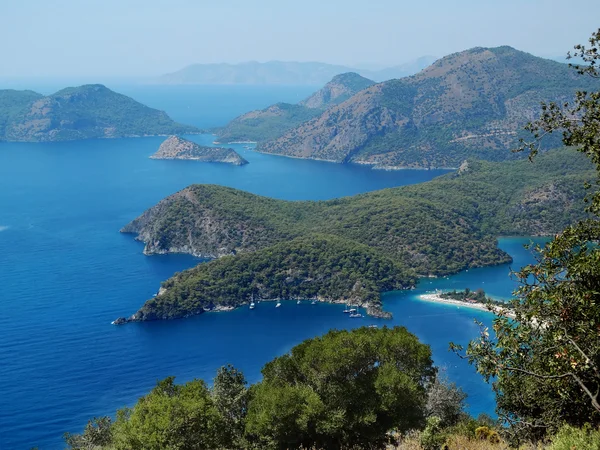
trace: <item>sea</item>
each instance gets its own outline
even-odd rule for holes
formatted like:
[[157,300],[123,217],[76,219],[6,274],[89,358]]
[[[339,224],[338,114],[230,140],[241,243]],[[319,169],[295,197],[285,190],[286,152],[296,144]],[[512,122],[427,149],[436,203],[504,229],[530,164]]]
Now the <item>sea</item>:
[[[513,264],[477,269],[444,278],[422,280],[416,290],[383,294],[385,309],[393,313],[394,319],[350,319],[339,305],[284,302],[280,309],[265,301],[252,311],[246,308],[173,321],[111,325],[113,319],[132,314],[157,291],[161,281],[202,261],[187,255],[143,256],[143,245],[118,230],[161,199],[195,182],[229,186],[261,195],[294,201],[331,199],[391,187],[425,182],[448,171],[442,170],[377,171],[365,167],[286,158],[258,153],[244,144],[232,146],[251,163],[242,167],[189,161],[149,160],[165,137],[138,138],[52,143],[0,143],[0,449],[64,449],[63,432],[80,432],[91,417],[114,414],[118,408],[132,405],[161,379],[172,375],[181,383],[198,377],[210,384],[219,366],[232,364],[244,372],[249,382],[260,380],[262,365],[304,340],[330,331],[370,325],[406,327],[432,348],[434,360],[448,378],[467,391],[469,412],[494,414],[494,394],[468,363],[447,350],[450,341],[465,344],[479,334],[478,320],[489,327],[491,315],[483,311],[420,301],[417,295],[435,289],[483,289],[497,298],[509,298],[516,282],[510,277],[511,270],[532,261],[532,255],[523,246],[529,238],[501,238],[498,245],[514,257]],[[222,125],[240,113],[279,101],[296,102],[315,90],[309,87],[191,86],[109,86],[146,104],[167,111],[175,120],[205,128]],[[211,145],[215,136],[207,134],[188,136],[200,144]],[[52,86],[25,86],[48,94]]]

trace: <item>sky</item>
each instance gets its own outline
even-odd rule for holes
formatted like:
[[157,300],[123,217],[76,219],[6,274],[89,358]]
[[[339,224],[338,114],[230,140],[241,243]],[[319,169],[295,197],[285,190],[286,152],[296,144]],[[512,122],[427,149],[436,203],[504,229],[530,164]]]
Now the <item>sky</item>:
[[422,0],[409,2],[402,0],[124,0],[0,0],[0,77],[37,77],[86,76],[151,77],[175,71],[193,63],[207,63],[281,60],[290,61],[316,61],[353,66],[361,65],[390,66],[410,61],[424,55],[442,56],[476,46],[486,47],[508,45],[541,56],[559,56],[571,49],[574,44],[586,42],[591,32],[600,27],[600,0]]

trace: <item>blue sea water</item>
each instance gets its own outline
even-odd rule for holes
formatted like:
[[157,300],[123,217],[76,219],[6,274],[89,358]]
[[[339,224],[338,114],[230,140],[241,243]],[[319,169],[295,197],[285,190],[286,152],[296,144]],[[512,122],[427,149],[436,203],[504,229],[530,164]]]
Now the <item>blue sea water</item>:
[[[323,333],[332,328],[348,328],[370,324],[404,325],[432,347],[436,364],[446,367],[449,376],[468,392],[471,412],[493,411],[493,398],[489,389],[466,363],[447,351],[449,340],[464,343],[478,334],[473,317],[489,323],[490,317],[484,312],[421,302],[415,296],[425,289],[482,287],[495,296],[508,297],[513,287],[506,266],[474,270],[445,279],[425,280],[416,291],[384,294],[385,307],[395,315],[390,322],[370,318],[352,320],[342,313],[342,306],[287,302],[277,310],[272,303],[261,303],[256,310],[241,309],[227,313],[212,313],[184,320],[111,326],[113,318],[131,314],[156,291],[161,281],[179,271],[199,263],[197,259],[183,255],[144,257],[141,244],[117,231],[125,224],[164,197],[192,183],[216,183],[286,200],[325,199],[429,180],[445,171],[375,171],[362,167],[339,165],[264,155],[235,146],[251,164],[241,167],[183,161],[161,161],[148,159],[164,137],[39,144],[0,143],[0,449],[61,449],[64,431],[78,432],[92,416],[111,414],[119,407],[132,404],[161,378],[174,374],[180,383],[197,377],[210,381],[218,367],[229,362],[244,371],[250,382],[259,380],[261,365],[303,340]],[[499,245],[515,257],[515,267],[531,260],[520,239],[503,239]],[[190,137],[203,145],[212,142],[210,134]],[[163,98],[163,104],[178,104],[175,98]],[[186,113],[172,106],[171,116]],[[197,119],[198,126],[206,126],[208,119]]]

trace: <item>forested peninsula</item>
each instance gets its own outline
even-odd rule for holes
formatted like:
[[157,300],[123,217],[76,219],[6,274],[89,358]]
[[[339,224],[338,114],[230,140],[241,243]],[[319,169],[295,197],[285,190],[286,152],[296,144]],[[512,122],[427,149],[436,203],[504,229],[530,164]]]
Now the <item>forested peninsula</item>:
[[173,121],[166,113],[146,106],[126,96],[113,91],[100,84],[66,88],[46,97],[32,91],[0,90],[0,141],[29,142],[60,141],[101,138],[135,137],[142,136],[198,133],[201,131],[194,126],[183,125]]
[[[496,246],[497,237],[503,235],[539,235],[552,234],[583,217],[584,181],[594,179],[593,167],[585,157],[568,148],[542,154],[533,163],[527,160],[498,163],[475,161],[465,162],[458,171],[418,185],[389,189],[335,200],[292,202],[267,198],[225,187],[210,185],[193,185],[159,202],[121,230],[146,243],[145,254],[177,252],[218,259],[177,275],[163,284],[160,294],[129,319],[138,320],[183,317],[224,306],[233,307],[249,302],[253,298],[318,298],[330,301],[352,301],[374,312],[382,310],[378,292],[413,286],[417,276],[451,274],[465,269],[508,262],[511,258]],[[375,270],[356,263],[360,258],[378,261]],[[289,258],[290,254],[302,255],[304,251],[315,257]],[[315,273],[322,277],[315,282]]]

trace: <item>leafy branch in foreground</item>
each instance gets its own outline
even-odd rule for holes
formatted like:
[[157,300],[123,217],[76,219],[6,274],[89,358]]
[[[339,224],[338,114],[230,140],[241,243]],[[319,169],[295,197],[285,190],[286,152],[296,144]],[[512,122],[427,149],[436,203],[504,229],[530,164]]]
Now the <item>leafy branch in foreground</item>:
[[[494,335],[483,329],[480,337],[469,344],[465,355],[487,381],[494,379],[493,388],[496,393],[498,414],[510,425],[514,437],[538,438],[567,424],[578,426],[588,423],[597,426],[600,422],[600,251],[598,245],[600,241],[600,193],[594,188],[587,197],[589,218],[568,227],[544,247],[536,247],[537,262],[523,268],[517,274],[520,284],[511,305],[515,318],[502,314],[493,321]],[[537,154],[540,140],[550,133],[562,132],[564,144],[575,148],[586,155],[596,167],[595,186],[600,185],[600,92],[578,92],[573,103],[542,105],[542,117],[526,127],[535,136],[532,142],[523,142],[519,151],[529,150],[531,159]],[[598,77],[600,29],[590,37],[590,47],[578,45],[573,56],[582,58],[587,65],[576,68],[581,75]],[[462,350],[460,346],[451,344],[456,351]],[[587,182],[586,186],[589,190],[593,185]]]

